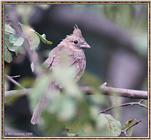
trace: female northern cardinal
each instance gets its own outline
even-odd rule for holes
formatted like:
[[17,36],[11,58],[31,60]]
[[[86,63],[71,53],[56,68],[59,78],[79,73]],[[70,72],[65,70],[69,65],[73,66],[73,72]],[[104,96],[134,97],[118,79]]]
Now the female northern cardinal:
[[[75,25],[73,33],[71,35],[67,35],[66,38],[61,41],[60,44],[56,45],[58,46],[52,50],[49,54],[49,56],[44,63],[45,66],[51,70],[55,70],[56,66],[60,65],[64,62],[62,60],[64,59],[62,53],[64,53],[68,58],[69,62],[69,66],[73,66],[75,68],[76,72],[75,76],[75,80],[78,81],[82,75],[84,71],[86,66],[86,62],[85,55],[83,49],[86,48],[90,48],[90,47],[87,43],[83,37],[80,29],[76,26]],[[33,113],[33,115],[31,121],[32,124],[36,124],[44,107],[45,106],[47,101],[46,97],[45,97],[40,100]]]
[[62,52],[66,54],[69,60],[70,65],[74,67],[75,67],[76,71],[76,75],[75,79],[78,81],[82,75],[85,69],[86,63],[85,55],[83,49],[86,48],[90,48],[90,47],[87,43],[83,37],[80,29],[76,26],[74,28],[73,34],[69,35],[63,40],[60,43],[60,44],[49,53],[49,57],[47,59],[44,63],[44,65],[48,67],[48,68],[52,70],[57,66],[55,65],[60,65],[60,63],[62,63],[63,58]]

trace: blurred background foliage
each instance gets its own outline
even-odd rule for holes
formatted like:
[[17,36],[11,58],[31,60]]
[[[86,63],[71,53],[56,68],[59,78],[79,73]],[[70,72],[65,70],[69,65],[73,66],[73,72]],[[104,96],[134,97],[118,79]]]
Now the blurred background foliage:
[[[140,120],[143,122],[135,127],[130,135],[131,136],[147,136],[148,129],[147,112],[143,108],[135,107],[120,108],[106,113],[110,113],[97,115],[99,110],[102,110],[110,106],[115,105],[129,101],[128,99],[117,97],[107,97],[101,94],[98,87],[105,81],[108,82],[109,86],[142,90],[147,90],[147,43],[148,21],[148,9],[146,4],[61,4],[26,4],[5,4],[4,10],[5,12],[5,42],[4,46],[5,70],[5,74],[12,76],[19,75],[20,76],[14,79],[19,82],[24,88],[33,88],[32,92],[26,95],[20,93],[6,97],[5,104],[5,135],[9,132],[32,132],[32,136],[120,136],[122,128],[127,124],[128,120]],[[87,60],[87,64],[86,71],[77,86],[73,81],[68,70],[65,69],[67,74],[69,74],[67,83],[63,81],[62,82],[66,88],[65,93],[59,95],[56,93],[53,99],[45,109],[40,118],[40,123],[37,125],[32,125],[30,121],[33,110],[44,91],[46,86],[55,73],[51,75],[47,73],[38,78],[32,70],[30,59],[23,48],[26,39],[30,39],[29,44],[31,52],[37,52],[41,65],[47,57],[49,52],[67,35],[72,33],[73,27],[76,23],[80,29],[81,29],[84,37],[91,47],[91,49],[85,51]],[[84,95],[80,91],[79,86],[91,86],[94,90],[94,95]],[[6,79],[5,82],[5,90],[19,90],[13,83]],[[59,81],[66,80],[62,76],[65,72],[57,73],[57,74]],[[26,37],[25,38],[18,34],[17,27],[21,28]],[[38,65],[38,70],[43,71],[42,66]],[[73,95],[69,93],[73,90]]]

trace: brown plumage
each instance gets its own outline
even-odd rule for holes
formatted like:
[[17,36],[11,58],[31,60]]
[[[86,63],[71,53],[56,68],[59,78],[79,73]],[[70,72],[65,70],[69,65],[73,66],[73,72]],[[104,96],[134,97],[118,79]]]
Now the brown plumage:
[[[76,26],[75,25],[73,33],[71,35],[67,35],[66,38],[61,41],[60,44],[56,45],[58,46],[52,50],[49,54],[49,56],[44,63],[44,65],[48,68],[53,71],[55,70],[56,66],[57,66],[64,62],[62,60],[64,59],[62,53],[64,53],[68,58],[69,62],[69,66],[74,67],[76,71],[75,78],[76,81],[78,81],[84,72],[86,66],[86,62],[85,55],[83,49],[86,48],[90,48],[90,47],[87,43],[83,37],[80,29]],[[38,121],[39,116],[40,118],[40,113],[41,113],[44,107],[47,103],[46,104],[47,100],[46,97],[43,97],[39,102],[36,107],[33,113],[33,115],[31,121],[32,124],[36,124]]]
[[76,81],[78,81],[82,75],[84,71],[86,66],[86,62],[85,55],[83,49],[86,48],[90,48],[90,47],[87,43],[83,37],[80,29],[76,26],[74,28],[73,34],[69,35],[63,40],[60,43],[60,44],[49,53],[49,57],[47,59],[44,63],[44,65],[48,67],[49,69],[54,70],[54,69],[56,66],[57,65],[61,65],[59,64],[63,62],[62,61],[63,57],[62,52],[66,54],[69,59],[69,62],[71,66],[75,67],[76,71],[76,78],[75,76]]

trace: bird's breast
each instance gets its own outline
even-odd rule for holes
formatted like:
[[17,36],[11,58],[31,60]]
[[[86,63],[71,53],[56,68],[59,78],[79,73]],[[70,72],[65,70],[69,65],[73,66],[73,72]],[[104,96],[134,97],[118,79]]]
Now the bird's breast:
[[[78,76],[80,77],[84,71],[86,66],[86,60],[85,55],[83,51],[84,50],[73,51],[69,51],[68,49],[65,54],[67,55],[69,62],[70,65],[76,69],[76,75],[80,75]],[[59,54],[60,55],[56,55],[54,61],[52,65],[52,69],[56,67],[56,65],[61,65],[59,64],[64,63],[63,59],[64,61],[63,55]]]

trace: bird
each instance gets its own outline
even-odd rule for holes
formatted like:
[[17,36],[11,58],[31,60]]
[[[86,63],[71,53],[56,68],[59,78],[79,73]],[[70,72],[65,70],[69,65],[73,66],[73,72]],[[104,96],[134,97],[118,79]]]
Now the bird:
[[69,59],[69,61],[70,65],[75,67],[76,71],[76,73],[75,80],[78,81],[82,75],[85,69],[86,65],[86,60],[85,55],[83,49],[87,48],[91,48],[85,40],[82,34],[80,29],[79,29],[77,25],[74,28],[73,33],[71,35],[67,35],[66,38],[61,41],[56,48],[53,49],[49,54],[49,56],[44,63],[44,65],[53,71],[55,67],[61,63],[63,58],[62,58],[63,56],[61,55],[63,51],[66,54]]
[[[64,53],[68,59],[69,61],[69,66],[70,66],[74,67],[75,71],[75,76],[74,78],[76,82],[78,82],[83,74],[85,70],[86,66],[86,59],[84,51],[84,49],[91,48],[84,38],[81,31],[77,25],[75,25],[74,28],[73,33],[69,35],[66,36],[55,48],[51,50],[48,57],[44,62],[44,66],[48,69],[52,71],[54,71],[57,66],[61,65],[63,58],[62,52],[63,53]],[[31,122],[32,124],[36,124],[38,121],[39,116],[40,112],[42,112],[42,105],[46,104],[46,97],[44,97],[39,103],[35,109],[32,116]],[[56,86],[60,86],[59,84],[57,85],[56,83]],[[41,110],[39,110],[40,108]]]

